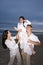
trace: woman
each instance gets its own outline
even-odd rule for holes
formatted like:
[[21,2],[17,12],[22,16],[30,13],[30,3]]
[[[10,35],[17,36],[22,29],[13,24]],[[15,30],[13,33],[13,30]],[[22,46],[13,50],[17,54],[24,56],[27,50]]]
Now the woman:
[[[18,65],[21,65],[21,59],[18,46],[19,42],[18,40],[17,45],[14,39],[15,39],[19,36],[12,37],[11,34],[12,33],[8,30],[5,30],[2,35],[2,43],[6,45],[7,47],[8,49],[9,47],[10,53],[10,60],[8,64],[9,65],[13,65],[14,60],[15,56],[16,56],[18,63]],[[18,39],[19,39],[19,38],[18,37]]]

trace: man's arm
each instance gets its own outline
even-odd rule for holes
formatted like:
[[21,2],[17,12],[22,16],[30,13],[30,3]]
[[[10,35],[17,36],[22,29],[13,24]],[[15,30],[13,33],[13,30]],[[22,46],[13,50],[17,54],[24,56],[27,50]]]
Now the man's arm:
[[30,40],[27,42],[35,45],[38,46],[42,43],[38,42],[37,42]]

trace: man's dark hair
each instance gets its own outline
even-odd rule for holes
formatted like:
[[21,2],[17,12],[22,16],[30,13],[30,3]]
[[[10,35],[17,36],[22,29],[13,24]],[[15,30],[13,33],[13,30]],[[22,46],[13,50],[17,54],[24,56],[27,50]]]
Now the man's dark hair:
[[20,16],[19,19],[19,21],[21,17],[24,21],[25,20],[24,16]]
[[30,26],[32,29],[32,25],[27,24],[29,25],[26,26]]

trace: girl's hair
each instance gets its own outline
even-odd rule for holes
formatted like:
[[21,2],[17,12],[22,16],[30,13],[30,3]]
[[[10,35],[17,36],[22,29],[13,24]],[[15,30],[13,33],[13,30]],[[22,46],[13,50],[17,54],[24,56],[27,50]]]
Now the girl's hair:
[[[24,16],[20,16],[19,19],[19,21],[21,17],[22,19],[25,20]],[[24,22],[23,20],[23,24]]]
[[21,17],[24,21],[25,20],[24,16],[20,16],[19,19],[19,21]]
[[7,46],[5,44],[5,42],[8,36],[8,30],[5,30],[2,35],[2,44],[3,48],[5,48],[6,50]]

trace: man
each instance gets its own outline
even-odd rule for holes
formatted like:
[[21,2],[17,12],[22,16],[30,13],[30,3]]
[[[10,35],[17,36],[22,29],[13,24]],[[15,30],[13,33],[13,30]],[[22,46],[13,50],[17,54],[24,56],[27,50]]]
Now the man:
[[[31,25],[27,25],[26,29],[28,34],[28,38],[30,36],[32,37],[30,38],[31,40],[27,41],[37,46],[40,45],[40,42],[37,36],[32,33],[32,26]],[[34,36],[31,36],[32,35]],[[33,40],[33,41],[32,42],[32,40]]]
[[27,36],[27,40],[24,41],[24,47],[22,51],[22,54],[24,65],[30,65],[30,57],[33,53],[34,47],[35,44],[36,46],[40,45],[40,42],[37,36],[32,33],[32,26],[30,25],[26,25],[26,30],[28,35]]

